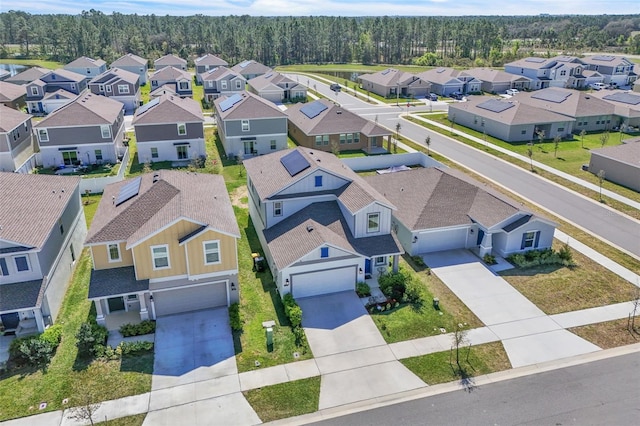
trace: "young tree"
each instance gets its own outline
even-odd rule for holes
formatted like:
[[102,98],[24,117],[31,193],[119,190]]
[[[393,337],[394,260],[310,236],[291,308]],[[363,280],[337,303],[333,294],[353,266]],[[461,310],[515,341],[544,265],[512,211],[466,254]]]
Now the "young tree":
[[554,138],[553,143],[554,141],[554,157],[558,158],[557,157],[557,153],[561,140],[561,139],[560,135],[556,135]]
[[543,130],[539,130],[536,132],[540,145],[544,141],[545,135],[545,131]]
[[402,127],[400,122],[397,122],[395,127],[396,133],[396,141],[399,137],[399,136],[401,128]]
[[605,172],[604,170],[600,170],[597,174],[598,179],[599,183],[599,194],[600,202],[602,202],[603,201],[602,196],[602,185],[605,178]]
[[533,149],[531,144],[529,144],[527,150],[527,156],[529,157],[530,161],[530,167],[531,171],[534,171],[532,160],[533,156]]
[[428,154],[429,156],[430,154],[430,149],[431,139],[430,135],[427,135],[425,139],[425,145],[427,146]]
[[336,156],[338,156],[340,152],[340,149],[338,141],[334,139],[334,140],[331,141],[330,146],[331,152]]
[[584,148],[584,137],[587,133],[585,129],[582,129],[580,133],[581,143],[581,147]]
[[90,388],[84,388],[82,389],[77,389],[76,394],[78,395],[77,400],[78,405],[69,409],[67,416],[69,419],[78,421],[84,424],[88,423],[93,426],[94,424],[94,416],[101,404],[92,402],[96,400]]
[[601,134],[599,140],[600,138],[601,147],[604,147],[606,144],[609,138],[609,133],[610,132],[606,131]]
[[460,359],[460,349],[466,346],[470,343],[467,338],[467,329],[465,329],[463,324],[459,323],[455,327],[454,332],[452,336],[452,349],[455,349],[456,363],[459,373],[462,374],[464,370],[461,364]]

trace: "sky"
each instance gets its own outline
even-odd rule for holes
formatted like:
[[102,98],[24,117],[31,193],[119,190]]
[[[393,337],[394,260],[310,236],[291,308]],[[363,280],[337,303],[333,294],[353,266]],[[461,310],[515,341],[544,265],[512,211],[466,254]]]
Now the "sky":
[[241,15],[264,16],[395,16],[449,16],[472,15],[537,15],[541,13],[556,14],[640,14],[640,1],[636,0],[466,0],[377,0],[370,1],[356,0],[127,0],[0,0],[0,11],[19,10],[34,14],[78,14],[85,10],[95,9],[109,15],[114,11],[119,13],[146,15],[150,14],[182,16],[200,14],[212,16]]

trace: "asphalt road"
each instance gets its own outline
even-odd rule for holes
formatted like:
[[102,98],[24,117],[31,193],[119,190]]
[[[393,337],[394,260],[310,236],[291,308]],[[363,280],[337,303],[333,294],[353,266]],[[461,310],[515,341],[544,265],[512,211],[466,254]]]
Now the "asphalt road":
[[[316,85],[317,90],[351,111],[371,120],[378,119],[378,123],[394,131],[397,122],[401,122],[401,134],[417,142],[422,144],[427,135],[431,136],[431,149],[503,186],[509,190],[521,196],[620,248],[640,258],[640,222],[618,213],[574,192],[565,189],[537,176],[529,171],[502,161],[482,151],[468,146],[412,123],[399,119],[399,114],[407,112],[407,106],[375,106],[355,98],[343,92],[336,94],[331,91],[327,84],[300,76],[299,81],[304,84],[309,80],[312,87]],[[409,112],[428,111],[428,106],[418,108],[414,107],[408,108]],[[432,103],[433,110],[446,109],[443,103]]]
[[362,426],[377,425],[544,425],[630,425],[640,423],[640,353],[631,354],[486,385],[479,386],[469,392],[463,390],[433,396],[331,419],[313,424],[318,425]]

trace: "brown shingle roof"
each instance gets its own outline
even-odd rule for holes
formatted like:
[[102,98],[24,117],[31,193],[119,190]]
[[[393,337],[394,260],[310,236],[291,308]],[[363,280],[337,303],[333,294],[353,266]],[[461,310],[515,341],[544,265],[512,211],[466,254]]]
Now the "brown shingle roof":
[[225,76],[229,75],[233,76],[230,78],[239,77],[243,78],[245,77],[228,68],[224,66],[219,66],[215,68],[200,74],[203,81],[211,80],[216,81],[220,79]]
[[214,101],[214,106],[220,117],[224,120],[230,119],[234,120],[245,119],[274,118],[285,118],[286,114],[278,108],[272,103],[250,92],[244,91],[238,95],[242,97],[240,101],[225,111],[221,110],[220,104],[229,98],[223,95]]
[[167,66],[153,73],[150,78],[153,80],[170,81],[175,81],[179,79],[183,79],[190,80],[192,75],[187,71],[182,70],[171,66]]
[[86,76],[63,68],[59,69],[50,72],[52,73],[62,77],[71,81],[79,82],[83,81],[86,77]]
[[470,75],[479,80],[488,82],[497,83],[505,83],[514,81],[519,80],[525,80],[529,81],[531,80],[527,77],[520,75],[511,74],[503,71],[489,68],[473,68],[464,71],[464,73]]
[[0,227],[0,240],[11,241],[27,247],[40,249],[46,241],[57,223],[69,202],[80,202],[71,198],[80,182],[80,177],[65,177],[59,176],[0,172]]
[[[205,225],[224,233],[239,237],[239,230],[222,176],[167,170],[163,170],[143,175],[138,195],[117,206],[113,201],[118,195],[120,190],[129,180],[109,185],[106,187],[86,240],[87,245],[113,241],[126,241],[128,245],[132,245],[161,229],[165,226],[181,218]],[[157,182],[152,181],[157,174]]]
[[46,74],[48,74],[51,70],[45,68],[39,67],[33,67],[6,79],[5,81],[9,83],[20,82],[18,83],[27,82],[31,82],[39,79]]
[[31,118],[31,116],[20,111],[15,110],[4,105],[0,105],[0,133],[6,133],[11,131],[23,123]]
[[142,65],[143,66],[147,64],[147,60],[141,57],[131,53],[129,53],[117,59],[111,63],[111,67],[134,66],[138,66]]
[[[628,164],[640,169],[640,137],[623,144],[591,150],[591,154],[616,160],[620,162]],[[637,178],[640,182],[640,173],[639,171]]]
[[203,56],[196,58],[194,62],[196,66],[202,65],[202,66],[206,65],[213,66],[228,66],[228,63],[224,60],[217,56],[212,54],[207,54]]
[[298,86],[298,83],[291,79],[277,72],[269,72],[269,73],[255,77],[248,81],[248,84],[257,91],[261,91],[270,86],[275,90],[284,90],[284,87],[279,86],[289,83],[288,91]]
[[156,65],[171,65],[179,63],[182,64],[186,64],[187,62],[186,60],[172,54],[168,54],[154,61],[155,66]]
[[19,85],[14,84],[4,81],[0,81],[0,102],[10,102],[23,96],[26,96],[26,92],[24,87]]
[[236,65],[231,68],[233,71],[243,75],[262,74],[267,73],[272,70],[271,68],[258,62],[254,60],[248,60],[240,63]]
[[160,124],[186,122],[204,122],[204,117],[200,106],[198,102],[191,98],[182,98],[172,95],[161,95],[157,101],[153,101],[149,103],[147,108],[143,107],[138,109],[133,117],[132,124]]
[[[607,102],[596,97],[589,93],[571,89],[559,88],[553,87],[531,92],[521,92],[515,95],[513,99],[532,106],[560,114],[575,118],[605,115],[610,115],[614,113],[615,107]],[[562,102],[553,102],[539,98],[556,95],[559,99],[563,96],[567,96]]]
[[513,216],[521,211],[518,203],[496,192],[480,187],[478,183],[459,172],[450,169],[430,168],[421,168],[401,172],[379,175],[366,176],[364,179],[389,199],[398,207],[394,215],[411,230],[419,230],[469,224],[476,222],[489,228]]
[[79,125],[90,125],[113,124],[116,120],[123,108],[122,103],[104,96],[96,95],[88,93],[80,96],[75,100],[56,110],[39,123],[34,126],[39,128],[58,127],[69,127]]
[[[467,98],[467,102],[459,102],[449,105],[449,113],[455,113],[456,110],[467,111],[475,115],[503,123],[509,125],[532,124],[559,122],[575,121],[573,118],[520,102],[513,98],[507,100],[488,96],[472,96]],[[503,102],[514,106],[506,109],[500,112],[495,112],[477,106],[489,100],[494,100],[497,102]]]
[[84,56],[82,56],[67,64],[65,67],[77,68],[96,67],[100,67],[107,64],[104,60],[100,59],[94,59]]
[[135,85],[139,78],[138,74],[123,69],[117,68],[112,68],[108,70],[93,78],[90,82],[90,84],[104,84],[108,83],[111,84],[117,80],[121,80],[131,84]]

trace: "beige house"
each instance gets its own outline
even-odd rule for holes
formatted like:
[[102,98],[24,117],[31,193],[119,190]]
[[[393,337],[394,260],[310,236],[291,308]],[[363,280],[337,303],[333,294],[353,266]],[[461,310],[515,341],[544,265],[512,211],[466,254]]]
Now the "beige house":
[[599,149],[591,150],[591,157],[589,167],[589,171],[597,175],[601,170],[605,172],[605,179],[612,182],[628,187],[636,191],[640,191],[640,137],[626,141],[621,145],[606,147]]
[[370,74],[365,74],[358,77],[362,89],[379,95],[385,97],[393,97],[397,96],[404,97],[412,97],[416,98],[426,96],[430,91],[431,87],[430,83],[413,74],[391,68],[385,70]]

